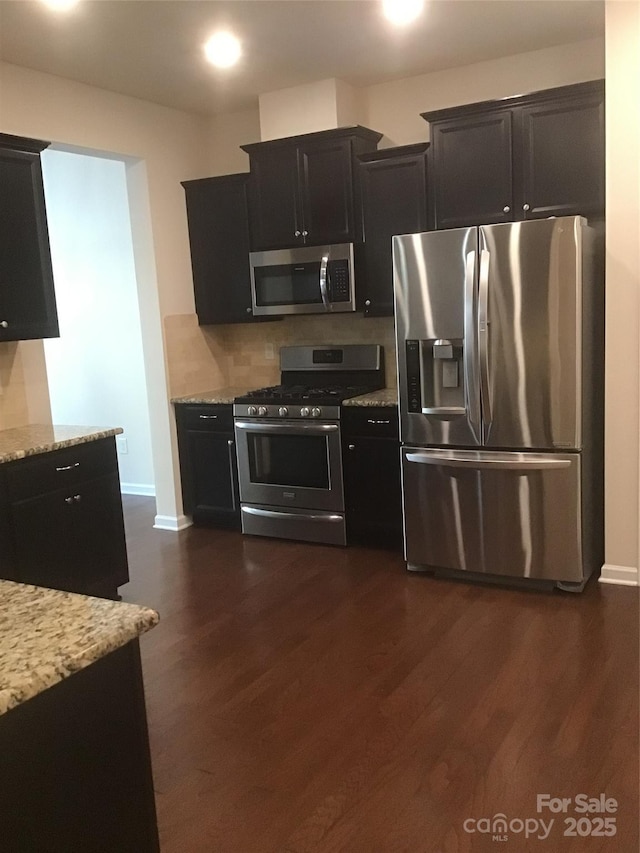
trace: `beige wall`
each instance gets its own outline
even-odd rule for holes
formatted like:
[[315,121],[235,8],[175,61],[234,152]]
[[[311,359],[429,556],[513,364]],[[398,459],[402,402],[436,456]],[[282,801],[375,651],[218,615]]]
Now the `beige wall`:
[[638,580],[639,474],[639,456],[640,424],[639,420],[640,214],[640,4],[636,2],[606,2],[607,149],[606,302],[605,505],[605,565],[602,577],[617,580]]
[[[161,321],[165,315],[194,312],[188,239],[181,181],[202,175],[206,170],[207,123],[203,118],[0,62],[1,128],[3,132],[46,139],[60,145],[113,154],[127,160],[143,331],[143,343],[151,413],[154,466],[156,476],[158,515],[174,519],[180,511],[177,460],[172,410],[168,402],[168,386]],[[9,385],[2,397],[11,399],[10,419],[35,421],[46,418],[43,392],[39,403],[32,400],[31,388],[43,390],[46,385],[41,341],[34,344],[0,345],[0,371],[4,377],[11,368]],[[21,376],[29,377],[24,388]],[[20,362],[30,368],[18,370]]]
[[372,86],[365,90],[366,125],[384,134],[386,138],[380,146],[408,144],[428,140],[428,126],[419,113],[455,105],[511,96],[542,89],[604,77],[604,43],[600,38],[517,55]]

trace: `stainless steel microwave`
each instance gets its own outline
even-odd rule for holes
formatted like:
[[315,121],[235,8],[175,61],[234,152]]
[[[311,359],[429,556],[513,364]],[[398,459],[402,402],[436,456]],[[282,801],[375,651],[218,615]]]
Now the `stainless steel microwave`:
[[356,310],[354,279],[354,256],[353,243],[326,246],[304,247],[249,253],[253,315],[274,315],[352,312]]

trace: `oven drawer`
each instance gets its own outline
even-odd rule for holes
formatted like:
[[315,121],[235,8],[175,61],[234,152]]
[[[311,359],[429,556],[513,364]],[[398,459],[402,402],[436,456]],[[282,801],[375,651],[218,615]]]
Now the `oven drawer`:
[[318,511],[297,510],[286,507],[247,505],[242,504],[241,508],[242,526],[243,533],[247,534],[339,545],[346,545],[345,521],[343,514]]

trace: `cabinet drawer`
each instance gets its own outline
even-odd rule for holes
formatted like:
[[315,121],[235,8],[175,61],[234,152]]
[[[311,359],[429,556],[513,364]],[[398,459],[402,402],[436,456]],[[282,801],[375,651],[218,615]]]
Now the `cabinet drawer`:
[[398,411],[396,407],[363,407],[347,406],[342,409],[345,436],[358,435],[399,439]]
[[109,438],[83,443],[61,450],[44,453],[6,464],[5,479],[8,499],[14,501],[60,489],[71,488],[84,481],[117,471],[117,462],[114,438]]
[[197,429],[233,433],[233,409],[231,405],[225,404],[208,404],[206,405],[180,405],[176,407],[180,425],[184,428],[192,430]]

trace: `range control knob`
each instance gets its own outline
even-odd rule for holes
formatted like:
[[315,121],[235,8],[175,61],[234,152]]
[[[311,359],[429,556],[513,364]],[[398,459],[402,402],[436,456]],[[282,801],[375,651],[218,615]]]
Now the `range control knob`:
[[247,415],[250,416],[256,416],[257,412],[256,406],[250,405],[247,410]]
[[301,417],[307,417],[310,415],[310,411],[309,407],[305,406],[301,407],[300,412]]
[[268,408],[264,406],[260,406],[258,409],[258,416],[266,416],[268,413]]
[[322,413],[320,408],[318,407],[313,407],[311,410],[311,416],[316,418],[321,416]]
[[288,413],[288,408],[284,406],[280,406],[278,410],[278,413],[280,417],[287,417]]

